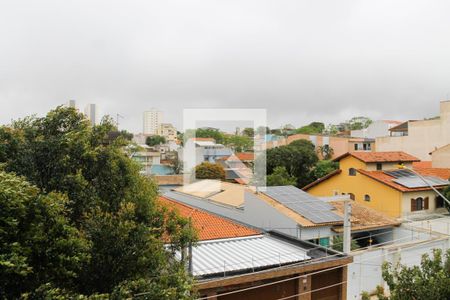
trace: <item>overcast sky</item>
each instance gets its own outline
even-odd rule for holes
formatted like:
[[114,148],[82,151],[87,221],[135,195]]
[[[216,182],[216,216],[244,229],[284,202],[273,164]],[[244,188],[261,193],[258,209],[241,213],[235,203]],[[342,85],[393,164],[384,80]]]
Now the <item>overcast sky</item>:
[[38,1],[0,0],[0,124],[31,114],[42,115],[53,107],[74,98],[81,109],[88,103],[96,103],[103,113],[124,115],[120,127],[136,132],[142,131],[142,112],[153,107],[164,111],[164,121],[182,126],[182,108],[267,108],[270,127],[290,123],[297,126],[315,120],[327,123],[338,122],[356,115],[366,115],[376,119],[411,119],[438,115],[439,103],[450,95],[450,1],[361,1],[242,0],[118,1],[67,1]]

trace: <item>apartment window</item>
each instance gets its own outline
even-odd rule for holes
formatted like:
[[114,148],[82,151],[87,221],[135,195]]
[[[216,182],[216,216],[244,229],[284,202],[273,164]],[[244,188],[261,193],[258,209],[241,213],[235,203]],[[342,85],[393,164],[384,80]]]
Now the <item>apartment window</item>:
[[382,163],[377,163],[376,166],[377,171],[378,170],[382,170]]
[[356,176],[356,169],[354,168],[349,168],[348,174],[350,175],[348,176]]
[[424,197],[419,197],[417,198],[412,198],[411,201],[411,211],[415,211],[426,210],[429,208],[429,199],[428,197],[422,198]]
[[366,194],[364,197],[364,201],[369,202],[371,201],[371,199],[370,195]]

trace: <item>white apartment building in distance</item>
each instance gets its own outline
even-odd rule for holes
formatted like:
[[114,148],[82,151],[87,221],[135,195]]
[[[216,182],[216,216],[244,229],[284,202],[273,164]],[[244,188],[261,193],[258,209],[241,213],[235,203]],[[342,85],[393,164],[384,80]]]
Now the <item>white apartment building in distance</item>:
[[99,119],[97,105],[95,104],[87,104],[84,111],[85,114],[87,119],[89,120],[92,126],[96,125],[99,123]]
[[155,109],[150,109],[152,110],[146,111],[144,112],[143,117],[143,133],[145,134],[154,135],[158,134],[159,129],[162,122],[162,116],[163,116],[162,112]]

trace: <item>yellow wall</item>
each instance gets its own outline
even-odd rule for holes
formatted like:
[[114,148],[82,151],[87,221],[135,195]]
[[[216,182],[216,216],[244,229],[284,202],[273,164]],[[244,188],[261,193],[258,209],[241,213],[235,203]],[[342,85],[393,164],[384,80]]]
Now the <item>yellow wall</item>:
[[[365,163],[353,157],[349,156],[340,161],[341,173],[330,178],[307,190],[308,193],[317,196],[332,196],[336,194],[343,194],[351,193],[355,195],[355,199],[356,201],[393,217],[401,217],[402,213],[402,193],[379,182],[357,172],[356,176],[349,176],[348,170],[351,166],[356,169],[365,169]],[[371,200],[370,202],[364,201],[364,197],[366,194],[370,196]]]

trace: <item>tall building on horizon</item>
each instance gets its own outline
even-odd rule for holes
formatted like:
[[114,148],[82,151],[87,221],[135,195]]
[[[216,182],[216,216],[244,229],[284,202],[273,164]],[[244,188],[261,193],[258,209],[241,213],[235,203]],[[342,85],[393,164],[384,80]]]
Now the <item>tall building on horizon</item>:
[[67,101],[66,106],[72,108],[76,108],[76,101],[72,99],[73,100],[68,100],[68,103]]
[[153,108],[151,110],[147,111],[144,112],[143,117],[143,133],[145,134],[154,135],[158,134],[159,128],[160,130],[160,125],[162,122],[163,115],[162,111],[157,110]]
[[87,119],[89,120],[92,126],[99,124],[98,115],[97,105],[95,104],[87,104],[84,111],[85,114]]

